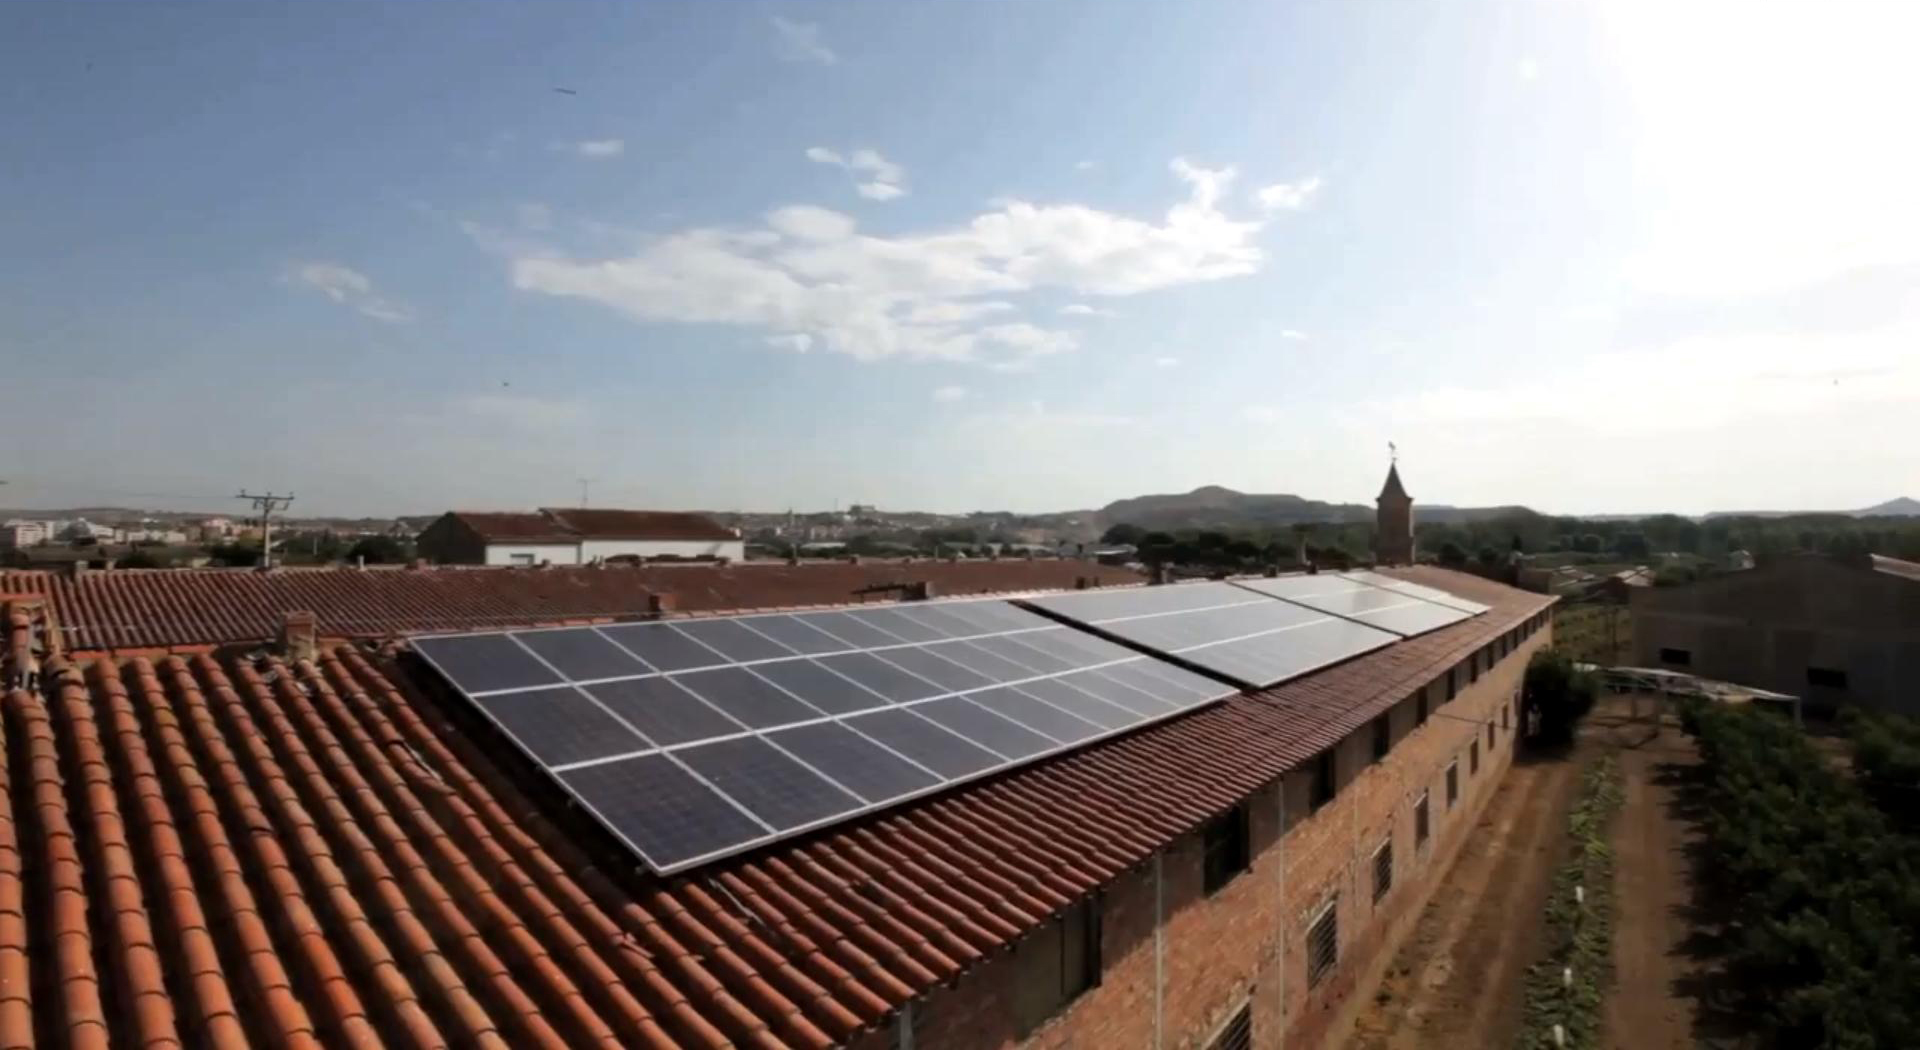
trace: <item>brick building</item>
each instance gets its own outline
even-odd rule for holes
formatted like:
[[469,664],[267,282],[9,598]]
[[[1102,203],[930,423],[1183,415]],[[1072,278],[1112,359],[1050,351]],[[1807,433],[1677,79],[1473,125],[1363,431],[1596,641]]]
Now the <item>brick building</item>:
[[1376,500],[1376,520],[1375,555],[1377,562],[1383,565],[1409,565],[1415,561],[1415,545],[1413,523],[1412,497],[1407,493],[1398,474],[1397,463],[1391,464],[1381,492]]
[[1511,757],[1526,654],[1548,641],[1547,598],[1432,567],[1392,573],[1489,606],[1483,614],[1066,754],[667,878],[642,871],[484,732],[396,634],[426,628],[687,615],[684,608],[829,604],[937,591],[1024,591],[1074,585],[1046,562],[958,566],[679,567],[670,591],[646,570],[474,570],[299,573],[105,572],[77,580],[18,572],[0,578],[0,1046],[247,1045],[932,1047],[1317,1046],[1348,1022],[1453,855],[1469,846],[1475,816]]

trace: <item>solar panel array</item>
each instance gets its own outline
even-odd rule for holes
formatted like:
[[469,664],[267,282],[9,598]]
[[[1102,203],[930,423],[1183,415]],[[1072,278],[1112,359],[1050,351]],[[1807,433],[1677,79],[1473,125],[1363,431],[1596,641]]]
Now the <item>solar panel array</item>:
[[1471,615],[1477,615],[1489,610],[1489,606],[1458,597],[1442,590],[1413,583],[1370,571],[1358,571],[1339,574],[1344,578],[1393,591],[1456,609]]
[[418,637],[415,649],[654,870],[669,873],[1147,724],[1232,694],[1230,687],[999,600],[920,602],[881,608]]
[[1331,574],[1312,574],[1235,581],[1239,586],[1325,613],[1377,627],[1403,637],[1419,634],[1469,618],[1470,612],[1394,589],[1389,589],[1349,577]]
[[1056,616],[1260,689],[1393,643],[1402,635],[1227,583],[1209,582],[1122,590],[1074,592],[1030,598],[1027,603]]

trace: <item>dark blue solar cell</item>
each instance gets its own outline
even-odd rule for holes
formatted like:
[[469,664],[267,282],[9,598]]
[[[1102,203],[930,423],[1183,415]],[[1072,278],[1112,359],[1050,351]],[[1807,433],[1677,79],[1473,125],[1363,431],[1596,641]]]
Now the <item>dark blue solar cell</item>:
[[941,778],[838,723],[818,723],[781,730],[767,734],[768,739],[824,775],[874,805],[943,783]]
[[1016,724],[961,697],[946,697],[914,705],[914,712],[942,725],[1011,760],[1029,757],[1056,748],[1056,743],[1047,737]]
[[941,638],[961,638],[983,633],[979,628],[958,617],[952,615],[939,606],[919,603],[901,605],[890,611],[909,618],[938,632]]
[[591,628],[570,628],[556,630],[516,632],[515,638],[568,678],[577,681],[651,674],[651,669]]
[[948,730],[913,714],[911,708],[894,708],[843,719],[844,724],[949,779],[962,778],[1002,764],[1002,759]]
[[643,750],[652,746],[572,687],[522,691],[479,698],[475,701],[527,750],[546,765],[555,766]]
[[975,642],[955,641],[926,647],[926,651],[959,664],[996,682],[1007,683],[1033,678],[1037,672],[1030,667],[1021,665],[986,649]]
[[600,628],[601,633],[658,670],[668,672],[695,668],[727,665],[734,661],[663,623],[616,624]]
[[892,664],[883,662],[873,655],[865,653],[850,653],[818,658],[818,662],[847,677],[894,702],[903,702],[940,695],[948,690],[909,673]]
[[834,785],[758,737],[746,737],[695,746],[676,752],[675,756],[719,790],[777,829],[789,830],[863,808],[862,800]]
[[938,603],[936,607],[946,614],[965,621],[973,627],[972,635],[1025,630],[1046,626],[1050,621],[1039,615],[1003,600],[980,600]]
[[564,783],[657,870],[668,870],[714,855],[733,851],[771,834],[768,829],[717,794],[664,755],[652,754],[626,760],[595,765],[559,774]]
[[942,691],[956,691],[982,687],[996,683],[992,679],[917,646],[880,651],[876,656],[940,686]]
[[458,687],[469,694],[560,683],[561,678],[505,634],[476,635],[415,638],[413,646]]
[[1060,680],[1145,717],[1159,717],[1176,709],[1176,705],[1161,700],[1157,696],[1126,684],[1107,674],[1107,669],[1081,671],[1064,677]]
[[744,668],[734,667],[676,675],[674,681],[696,693],[740,722],[754,728],[764,728],[820,718],[823,714]]
[[600,683],[582,687],[656,744],[667,746],[744,731],[740,724],[667,678],[650,677]]
[[1033,697],[1012,687],[1003,687],[969,694],[967,698],[983,707],[1064,744],[1076,743],[1100,734],[1102,727],[1062,710],[1041,702]]
[[1015,687],[1020,691],[1036,697],[1107,730],[1117,730],[1140,722],[1143,718],[1139,714],[1105,701],[1056,679],[1042,679]]
[[885,706],[890,700],[874,693],[814,661],[808,660],[791,660],[754,665],[752,671],[828,714],[843,714]]
[[746,662],[795,656],[793,650],[735,620],[721,619],[698,620],[675,621],[674,627],[725,656],[732,662]]
[[845,651],[853,647],[846,642],[828,635],[795,616],[757,616],[743,619],[742,623],[800,653],[815,654]]
[[926,642],[942,640],[945,636],[943,632],[906,617],[894,609],[875,608],[849,611],[846,615],[908,642]]
[[1026,675],[1059,673],[1081,666],[1068,656],[1045,651],[1034,644],[1037,640],[1044,645],[1043,637],[1050,632],[1034,632],[1026,634],[980,638],[969,643],[1025,669]]
[[843,649],[866,649],[901,644],[906,640],[880,630],[843,612],[823,612],[794,615],[795,619],[844,642]]

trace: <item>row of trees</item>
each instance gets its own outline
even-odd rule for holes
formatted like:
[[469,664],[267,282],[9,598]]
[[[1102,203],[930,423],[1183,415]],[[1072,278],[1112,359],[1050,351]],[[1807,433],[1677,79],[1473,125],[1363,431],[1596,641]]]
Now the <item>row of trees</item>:
[[1920,518],[1855,518],[1847,515],[1815,514],[1774,517],[1734,516],[1697,521],[1675,515],[1660,515],[1630,520],[1600,520],[1518,513],[1487,520],[1463,523],[1421,523],[1415,529],[1421,548],[1440,552],[1450,543],[1464,553],[1518,549],[1531,553],[1561,551],[1636,560],[1667,552],[1694,555],[1717,561],[1733,550],[1746,550],[1760,560],[1802,550],[1844,556],[1871,552],[1920,561]]
[[1849,709],[1843,716],[1843,723],[1852,742],[1854,770],[1862,786],[1886,814],[1909,833],[1920,833],[1920,722],[1900,716]]
[[1712,863],[1706,868],[1708,894],[1728,908],[1728,986],[1772,1046],[1856,1050],[1911,1045],[1920,1019],[1920,840],[1899,831],[1851,778],[1826,761],[1797,727],[1757,709],[1695,703],[1684,711],[1685,727],[1698,737],[1706,774],[1706,830]]

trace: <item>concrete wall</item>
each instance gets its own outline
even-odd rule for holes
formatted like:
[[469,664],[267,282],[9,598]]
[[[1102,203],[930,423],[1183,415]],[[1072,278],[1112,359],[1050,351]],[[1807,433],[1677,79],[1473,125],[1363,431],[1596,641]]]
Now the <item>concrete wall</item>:
[[504,566],[516,564],[515,555],[531,556],[533,565],[548,562],[558,565],[580,564],[580,554],[578,545],[571,543],[557,544],[488,544],[485,548],[485,558],[483,565]]
[[[1795,557],[1753,570],[1727,574],[1685,587],[1639,589],[1632,596],[1634,663],[1666,668],[1800,696],[1816,707],[1854,703],[1920,715],[1920,583],[1819,557]],[[1845,689],[1814,685],[1809,679],[1808,668],[1832,669],[1846,673]],[[1663,649],[1688,653],[1687,663],[1663,657]]]
[[[1476,818],[1510,762],[1518,731],[1518,694],[1529,654],[1549,642],[1552,628],[1544,623],[1469,685],[1463,665],[1457,699],[1447,704],[1444,677],[1426,686],[1431,717],[1419,727],[1412,695],[1390,712],[1392,746],[1385,760],[1371,762],[1371,734],[1365,727],[1338,745],[1337,796],[1316,813],[1309,813],[1310,775],[1299,769],[1247,798],[1251,819],[1251,868],[1210,896],[1203,893],[1201,835],[1192,832],[1101,890],[1102,968],[1099,982],[1022,1041],[1014,1029],[1014,995],[1021,977],[1014,953],[1002,954],[909,1008],[906,1021],[859,1043],[862,1050],[912,1045],[915,1050],[1024,1046],[1040,1048],[1201,1048],[1242,1005],[1250,1005],[1255,1047],[1316,1048],[1352,1025],[1445,869],[1471,841]],[[1315,987],[1307,985],[1307,923],[1336,894],[1339,913],[1339,962]],[[1380,903],[1373,902],[1373,857],[1381,842],[1393,841],[1394,885]],[[1421,849],[1414,848],[1414,802],[1430,792],[1430,838]],[[1451,809],[1445,802],[1445,770],[1457,760],[1461,797]],[[1480,772],[1469,773],[1468,748],[1478,741]],[[1495,726],[1491,749],[1485,734],[1488,721]],[[1513,704],[1506,728],[1499,727],[1507,705]]]
[[580,544],[582,562],[621,556],[655,557],[664,556],[675,556],[684,558],[719,557],[735,561],[744,561],[744,542],[737,539],[723,540],[587,540]]

